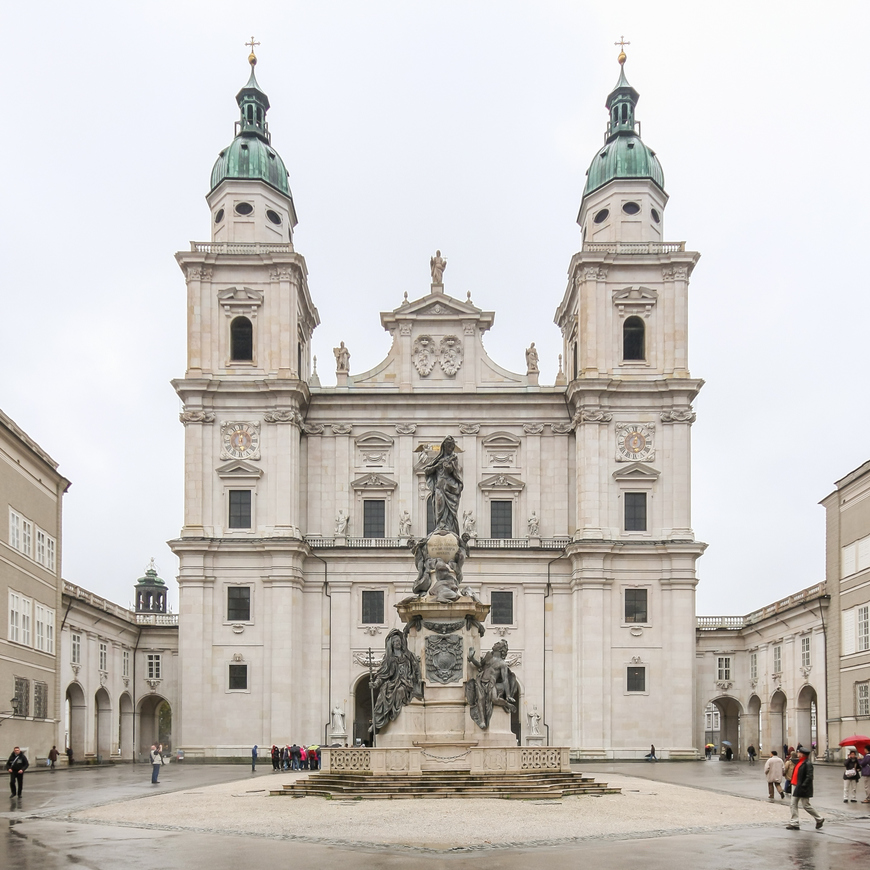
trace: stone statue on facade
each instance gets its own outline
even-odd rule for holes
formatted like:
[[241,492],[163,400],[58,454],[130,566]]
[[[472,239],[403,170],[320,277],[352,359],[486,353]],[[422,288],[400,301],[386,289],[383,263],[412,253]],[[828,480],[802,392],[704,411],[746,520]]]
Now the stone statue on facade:
[[339,347],[333,349],[336,361],[336,373],[349,373],[349,364],[350,354],[343,341],[341,341]]
[[465,694],[472,720],[482,729],[488,729],[494,706],[499,706],[511,713],[516,711],[516,699],[518,695],[518,684],[515,676],[511,671],[506,662],[508,647],[507,641],[501,640],[494,644],[492,650],[477,661],[473,648],[468,651],[468,662],[477,669],[477,673],[465,683]]
[[539,725],[541,718],[536,705],[534,705],[531,711],[526,715],[528,716],[529,730],[528,735],[534,737],[541,736],[541,733],[539,729]]
[[527,373],[530,374],[539,372],[539,357],[535,346],[535,342],[532,342],[530,347],[525,350],[525,355],[527,366]]
[[528,521],[528,533],[529,537],[539,537],[539,519],[537,516],[535,511],[533,511]]
[[447,265],[446,259],[442,258],[440,250],[436,250],[436,253],[434,257],[430,258],[430,268],[433,285],[439,285],[443,284],[443,273]]
[[458,457],[455,451],[455,442],[452,436],[447,436],[443,441],[437,456],[426,465],[424,471],[427,485],[433,498],[436,529],[445,529],[459,536],[459,530],[457,514],[463,483],[459,469]]
[[400,516],[399,521],[399,536],[403,538],[411,536],[411,516],[405,509]]
[[476,522],[472,511],[468,511],[463,511],[463,521],[462,525],[463,535],[468,537],[468,539],[477,539]]
[[339,510],[335,523],[335,536],[346,536],[347,532],[349,516],[343,510]]
[[390,722],[396,719],[405,705],[416,699],[423,700],[423,686],[420,662],[416,655],[408,649],[406,637],[400,629],[393,629],[385,638],[385,654],[379,669],[372,679],[371,686],[375,693],[375,701],[373,715],[373,726],[379,732]]
[[344,720],[344,713],[343,709],[337,705],[331,710],[332,728],[332,734],[337,735],[346,734]]

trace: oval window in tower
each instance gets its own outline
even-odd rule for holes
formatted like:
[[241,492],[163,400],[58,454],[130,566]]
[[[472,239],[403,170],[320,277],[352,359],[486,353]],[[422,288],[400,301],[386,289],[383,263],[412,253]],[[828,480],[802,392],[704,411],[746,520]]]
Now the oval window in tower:
[[225,213],[223,207],[216,212],[215,217],[215,223],[217,224],[222,222],[224,218]]
[[609,216],[609,209],[603,209],[596,213],[593,219],[595,224],[600,224],[604,222]]
[[626,202],[622,208],[623,212],[628,215],[635,215],[639,213],[641,209],[638,203],[634,202]]
[[281,225],[282,221],[281,215],[271,209],[267,209],[266,214],[268,220],[272,223],[279,226]]
[[254,210],[253,205],[247,202],[240,202],[235,205],[235,211],[238,215],[247,216],[252,214]]
[[660,223],[661,217],[658,211],[654,208],[651,208],[651,214],[652,218],[655,223]]

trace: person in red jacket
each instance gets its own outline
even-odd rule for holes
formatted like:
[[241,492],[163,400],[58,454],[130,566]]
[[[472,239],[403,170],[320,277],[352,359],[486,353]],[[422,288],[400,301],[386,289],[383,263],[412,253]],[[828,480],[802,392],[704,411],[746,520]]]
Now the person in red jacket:
[[791,776],[792,791],[791,804],[791,817],[787,829],[796,830],[800,828],[798,813],[799,805],[815,820],[815,826],[818,830],[823,826],[825,819],[812,806],[809,800],[813,795],[813,765],[810,757],[812,749],[799,746],[800,757]]

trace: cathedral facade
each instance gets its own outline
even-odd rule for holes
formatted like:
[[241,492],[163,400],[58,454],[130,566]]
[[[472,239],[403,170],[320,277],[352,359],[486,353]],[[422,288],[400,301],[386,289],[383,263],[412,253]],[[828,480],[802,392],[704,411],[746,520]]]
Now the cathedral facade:
[[252,54],[250,79],[237,96],[240,112],[235,137],[214,165],[208,197],[213,238],[177,255],[188,291],[188,370],[173,384],[183,403],[185,442],[185,524],[171,546],[179,558],[179,700],[174,719],[175,743],[191,758],[245,755],[253,744],[370,741],[369,667],[379,661],[388,631],[400,625],[394,605],[410,595],[417,572],[410,547],[434,528],[432,501],[423,470],[448,435],[455,440],[464,483],[458,512],[470,545],[463,582],[491,608],[482,645],[505,639],[521,693],[512,728],[523,745],[539,730],[548,745],[570,747],[575,758],[640,757],[655,743],[659,757],[696,757],[702,742],[695,701],[695,565],[705,546],[693,537],[690,508],[692,403],[703,382],[690,376],[687,356],[689,279],[699,256],[663,236],[667,198],[660,161],[637,134],[637,93],[627,81],[621,54],[619,82],[609,96],[606,142],[592,159],[579,211],[583,247],[570,260],[565,293],[553,296],[566,366],[552,386],[539,384],[537,350],[528,348],[526,372],[510,372],[488,356],[482,341],[496,314],[450,295],[441,252],[431,258],[431,284],[379,319],[393,339],[387,358],[366,373],[352,373],[345,345],[335,348],[337,385],[323,388],[312,368],[311,337],[320,322],[304,259],[294,248],[295,207],[284,166],[267,129],[268,99],[256,80]]

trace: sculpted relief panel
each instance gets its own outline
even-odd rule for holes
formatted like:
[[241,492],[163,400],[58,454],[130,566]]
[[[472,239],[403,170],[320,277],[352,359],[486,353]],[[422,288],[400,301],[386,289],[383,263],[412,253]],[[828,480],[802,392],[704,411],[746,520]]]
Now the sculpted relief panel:
[[412,361],[417,371],[421,377],[428,377],[438,364],[446,376],[455,377],[461,367],[463,360],[463,352],[461,340],[455,334],[442,337],[436,348],[436,339],[429,335],[419,335],[414,341],[412,349]]

